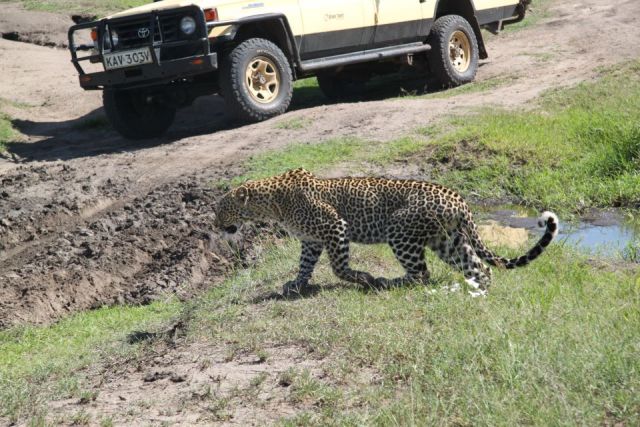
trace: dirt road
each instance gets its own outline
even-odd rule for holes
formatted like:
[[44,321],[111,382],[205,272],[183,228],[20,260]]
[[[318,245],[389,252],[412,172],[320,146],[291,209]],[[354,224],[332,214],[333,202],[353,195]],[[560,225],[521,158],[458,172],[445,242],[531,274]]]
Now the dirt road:
[[[220,243],[212,227],[212,205],[219,194],[209,183],[238,174],[247,156],[296,142],[321,143],[329,138],[350,136],[387,141],[438,120],[444,115],[463,112],[482,105],[525,106],[543,91],[596,77],[599,68],[639,57],[640,2],[630,0],[614,3],[603,0],[555,2],[549,18],[528,29],[487,39],[491,59],[482,64],[477,80],[502,79],[508,82],[489,91],[468,93],[445,99],[395,98],[347,104],[324,105],[319,97],[280,117],[254,125],[235,127],[225,115],[220,97],[203,98],[179,114],[177,122],[166,137],[139,145],[122,139],[105,125],[99,92],[83,92],[79,87],[66,50],[0,39],[0,94],[5,112],[15,119],[14,124],[28,139],[11,145],[0,164],[0,328],[19,323],[46,323],[72,312],[119,302],[146,302],[169,290],[187,297],[220,278],[228,268],[232,254],[238,251],[244,259],[252,256],[249,247],[230,248]],[[24,24],[31,14],[11,5],[11,18],[0,22],[3,33],[13,23],[24,41],[31,39]],[[303,129],[286,129],[278,123],[304,117]]]

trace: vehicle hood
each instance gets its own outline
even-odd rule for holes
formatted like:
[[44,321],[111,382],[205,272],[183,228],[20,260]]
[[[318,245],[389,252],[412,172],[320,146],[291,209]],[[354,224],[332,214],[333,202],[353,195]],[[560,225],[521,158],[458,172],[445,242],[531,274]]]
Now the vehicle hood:
[[234,0],[202,0],[198,1],[190,0],[162,0],[164,1],[152,2],[152,1],[148,4],[122,11],[107,17],[107,19],[124,17],[138,14],[142,14],[158,10],[163,10],[194,5],[203,9],[216,7],[224,5],[242,3],[242,1]]

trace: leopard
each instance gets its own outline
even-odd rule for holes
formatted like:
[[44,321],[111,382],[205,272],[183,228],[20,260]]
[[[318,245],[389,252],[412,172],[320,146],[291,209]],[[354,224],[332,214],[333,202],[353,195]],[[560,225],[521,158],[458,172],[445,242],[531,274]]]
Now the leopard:
[[[525,266],[540,256],[558,234],[559,220],[554,213],[545,210],[540,217],[538,225],[545,228],[544,234],[524,255],[510,259],[495,254],[481,240],[469,206],[457,192],[440,184],[417,180],[365,177],[319,178],[301,167],[273,177],[249,181],[229,191],[220,198],[215,209],[214,226],[228,235],[236,233],[245,222],[276,222],[302,243],[297,277],[283,285],[283,293],[299,292],[308,286],[314,270],[323,251],[327,253],[333,273],[341,280],[369,287],[401,286],[411,283],[428,284],[431,279],[425,258],[426,248],[432,250],[441,260],[462,273],[465,281],[486,294],[492,280],[491,266],[510,270]],[[386,243],[405,272],[403,276],[394,278],[374,277],[370,273],[353,269],[350,265],[350,242],[364,244]]]

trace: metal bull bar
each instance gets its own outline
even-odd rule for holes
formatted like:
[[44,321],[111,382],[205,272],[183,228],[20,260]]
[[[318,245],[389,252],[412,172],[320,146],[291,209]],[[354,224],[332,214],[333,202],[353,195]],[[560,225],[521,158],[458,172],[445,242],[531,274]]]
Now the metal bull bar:
[[[163,10],[137,15],[111,19],[106,19],[74,25],[68,30],[69,48],[71,55],[71,60],[79,74],[81,86],[86,89],[95,89],[106,86],[137,84],[147,81],[157,82],[217,70],[217,53],[210,53],[208,34],[210,28],[224,24],[218,22],[206,23],[203,9],[192,6],[168,10]],[[130,69],[125,68],[87,74],[81,64],[84,61],[103,62],[105,53],[117,52],[113,43],[112,28],[120,24],[125,24],[134,20],[143,20],[146,16],[148,20],[149,35],[145,42],[136,48],[149,47],[152,63],[137,66],[142,72],[137,77],[128,77],[125,72]],[[197,39],[181,40],[165,42],[162,29],[159,25],[161,17],[168,15],[179,15],[181,11],[195,18]],[[201,45],[200,54],[181,58],[161,61],[160,49]],[[91,44],[75,44],[75,33],[80,30],[96,28],[98,34],[97,45]],[[97,54],[79,56],[79,52],[95,50],[97,46]],[[105,49],[105,37],[108,37],[110,49]],[[160,41],[155,40],[156,34],[160,34]],[[204,61],[194,61],[194,58],[202,58]]]

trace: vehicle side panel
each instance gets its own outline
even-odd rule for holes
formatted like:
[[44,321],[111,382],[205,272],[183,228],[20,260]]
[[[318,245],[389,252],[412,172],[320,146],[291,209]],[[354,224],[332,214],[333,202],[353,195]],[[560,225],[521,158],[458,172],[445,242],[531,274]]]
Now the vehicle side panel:
[[389,46],[406,43],[415,42],[421,38],[422,18],[423,18],[422,5],[418,0],[367,0],[374,4],[376,17],[376,25],[372,42],[371,47],[376,48]]
[[480,25],[496,22],[504,19],[508,19],[516,15],[516,8],[519,2],[512,0],[473,0],[474,7],[476,11],[476,16]]
[[294,35],[301,35],[303,31],[302,19],[298,0],[278,0],[267,2],[238,2],[227,4],[222,4],[217,6],[218,15],[220,21],[231,20],[235,20],[262,14],[284,14]]
[[364,50],[368,41],[365,35],[366,29],[374,24],[374,16],[367,13],[366,4],[372,0],[299,0],[303,24],[303,33],[300,39],[300,53],[303,60],[354,52]]

